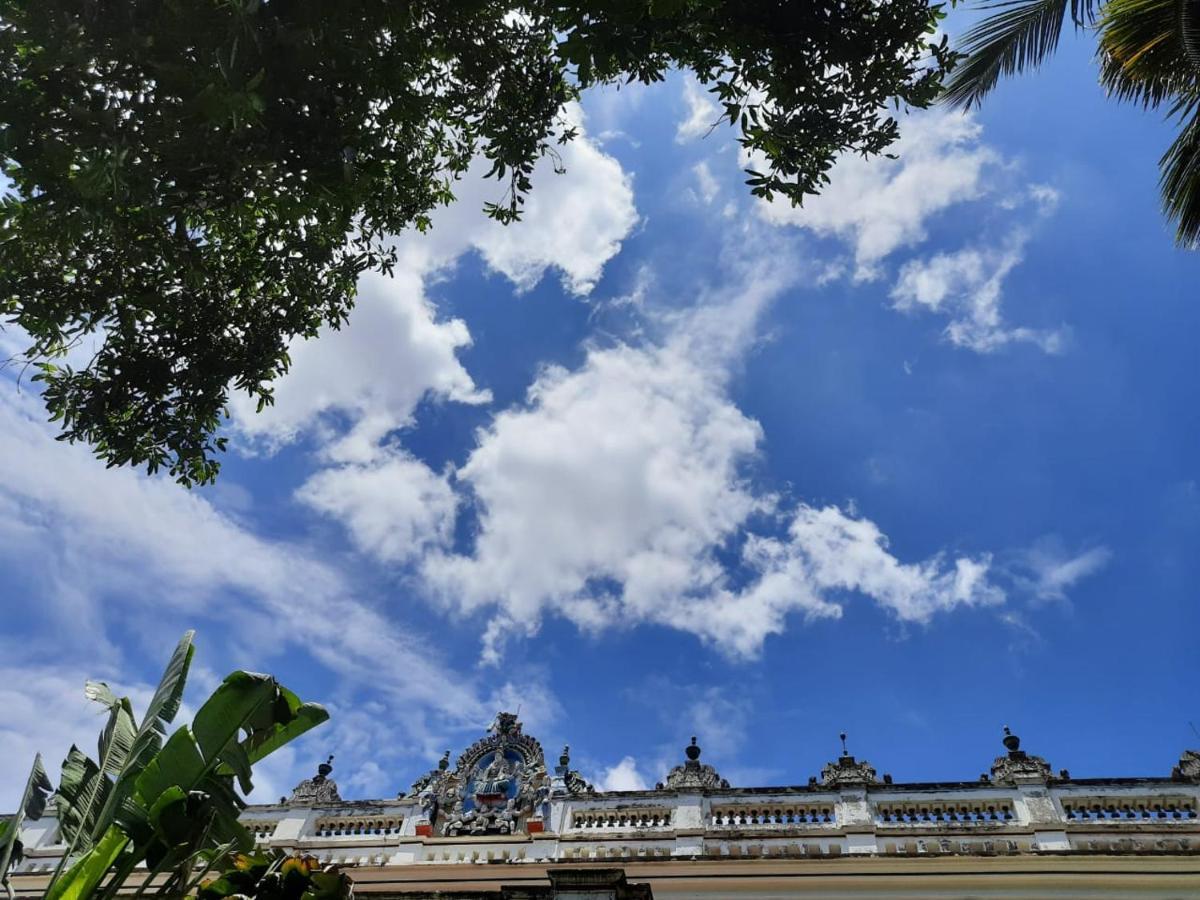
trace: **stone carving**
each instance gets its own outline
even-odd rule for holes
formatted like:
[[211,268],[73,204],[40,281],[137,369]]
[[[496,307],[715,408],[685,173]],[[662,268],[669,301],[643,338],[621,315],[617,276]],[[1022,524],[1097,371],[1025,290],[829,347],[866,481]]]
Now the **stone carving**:
[[851,786],[861,786],[878,783],[876,771],[867,761],[859,761],[853,756],[849,755],[846,746],[846,733],[839,734],[842,743],[843,753],[836,761],[826,764],[822,770],[820,782],[824,787],[838,789]]
[[332,761],[334,757],[330,755],[327,760],[318,766],[318,773],[315,777],[301,781],[294,789],[291,796],[287,801],[287,805],[322,805],[341,801],[336,783],[328,777],[332,770]]
[[665,788],[669,790],[703,790],[725,788],[729,787],[729,782],[721,778],[713,767],[699,762],[701,751],[696,739],[693,735],[690,745],[685,749],[686,761],[681,765],[674,767],[667,776]]
[[991,768],[991,776],[994,781],[1016,784],[1023,783],[1046,783],[1052,778],[1052,770],[1046,760],[1040,757],[1029,755],[1020,749],[1020,739],[1005,725],[1003,742],[1008,752],[1003,756],[996,758]]
[[414,782],[407,794],[400,795],[404,798],[418,797],[436,785],[444,776],[449,767],[450,750],[446,750],[436,767],[423,775]]
[[559,759],[559,764],[555,768],[555,774],[561,781],[562,787],[569,794],[588,794],[595,793],[595,788],[583,778],[578,771],[570,769],[569,745],[564,747]]
[[[447,836],[466,834],[514,834],[529,816],[539,814],[549,795],[550,784],[540,743],[523,733],[521,724],[513,713],[501,712],[489,728],[489,735],[475,743],[461,755],[454,770],[449,772],[449,753],[444,757],[436,772],[432,771],[414,784],[410,794],[419,797],[429,823],[440,825],[440,834]],[[440,823],[434,822],[443,809],[447,812]]]
[[1200,751],[1194,750],[1185,750],[1181,756],[1178,766],[1173,769],[1172,776],[1174,780],[1185,780],[1200,781]]

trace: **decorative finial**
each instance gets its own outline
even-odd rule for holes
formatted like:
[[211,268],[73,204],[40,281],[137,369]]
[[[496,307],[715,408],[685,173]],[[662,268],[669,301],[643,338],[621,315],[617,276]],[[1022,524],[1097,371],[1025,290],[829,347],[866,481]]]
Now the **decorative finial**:
[[689,760],[694,761],[698,760],[701,754],[701,749],[698,745],[696,736],[692,736],[690,745],[685,750],[685,754]]
[[846,743],[847,735],[844,731],[839,734],[842,746],[843,756],[849,756]]
[[438,768],[440,771],[444,771],[448,769],[451,750],[447,749],[439,761]]
[[1003,743],[1007,750],[1014,752],[1018,751],[1020,747],[1020,738],[1012,733],[1009,727],[1006,724],[1003,729],[1004,733]]
[[570,763],[570,758],[569,753],[570,749],[569,745],[564,745],[563,749],[559,758],[559,764],[563,767],[568,767]]
[[328,776],[332,772],[333,768],[332,764],[334,757],[331,753],[326,762],[322,763],[318,766],[318,773],[319,777],[324,778]]

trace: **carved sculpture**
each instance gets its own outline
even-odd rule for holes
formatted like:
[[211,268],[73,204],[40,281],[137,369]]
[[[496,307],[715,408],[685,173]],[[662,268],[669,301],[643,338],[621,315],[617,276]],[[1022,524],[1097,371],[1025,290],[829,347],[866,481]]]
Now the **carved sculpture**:
[[843,753],[836,761],[827,764],[822,768],[821,779],[822,786],[835,789],[846,787],[871,785],[879,782],[875,769],[865,760],[859,761],[853,756],[848,754],[846,747],[846,733],[839,734],[842,743]]
[[1200,781],[1200,750],[1186,750],[1182,753],[1179,763],[1172,772],[1172,777],[1178,780],[1185,780]]
[[685,750],[686,760],[683,764],[672,769],[666,778],[666,790],[704,790],[730,787],[728,781],[721,778],[713,767],[699,762],[701,751],[696,739],[693,735],[690,745]]
[[1052,769],[1045,759],[1028,754],[1020,749],[1020,738],[1012,733],[1005,725],[1003,743],[1007,750],[1007,754],[996,758],[991,768],[991,774],[994,781],[1013,783],[1046,783],[1051,779]]
[[332,762],[333,758],[331,754],[326,761],[318,766],[318,773],[315,777],[301,781],[294,789],[291,796],[287,801],[288,805],[318,805],[341,802],[336,783],[328,777],[332,771]]
[[[449,752],[445,755],[436,772],[432,771],[414,783],[409,795],[420,798],[422,809],[430,824],[446,837],[464,834],[514,834],[529,816],[537,814],[548,797],[550,787],[541,747],[535,739],[523,733],[521,724],[513,713],[500,712],[488,730],[490,734],[475,743],[460,756],[454,770],[449,772]],[[448,810],[441,822],[437,821],[441,810]]]

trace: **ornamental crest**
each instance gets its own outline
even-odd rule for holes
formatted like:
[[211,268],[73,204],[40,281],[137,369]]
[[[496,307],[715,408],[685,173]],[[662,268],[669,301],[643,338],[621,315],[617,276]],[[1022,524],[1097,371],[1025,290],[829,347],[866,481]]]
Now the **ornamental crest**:
[[454,770],[449,772],[447,755],[438,770],[431,771],[414,785],[411,794],[420,798],[426,817],[438,834],[451,837],[466,834],[512,834],[522,830],[530,817],[540,815],[551,789],[540,742],[522,732],[522,725],[514,714],[501,712],[489,728],[489,735],[476,742],[461,755]]
[[290,798],[286,800],[286,804],[307,806],[318,805],[324,805],[341,802],[336,783],[329,776],[332,771],[332,754],[327,761],[318,766],[318,772],[315,777],[303,780],[294,789]]

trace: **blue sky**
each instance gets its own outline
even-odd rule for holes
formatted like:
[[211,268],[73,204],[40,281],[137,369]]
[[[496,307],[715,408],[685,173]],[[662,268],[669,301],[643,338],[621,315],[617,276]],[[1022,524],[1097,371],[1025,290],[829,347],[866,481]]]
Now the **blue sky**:
[[685,79],[585,97],[583,138],[565,151],[566,175],[540,172],[526,221],[505,231],[478,213],[497,188],[470,181],[427,239],[404,237],[397,279],[368,281],[348,330],[300,347],[271,414],[257,418],[236,402],[228,429],[234,443],[217,486],[188,492],[163,479],[104,469],[82,448],[55,444],[30,386],[0,385],[0,592],[6,608],[1,644],[0,807],[12,807],[34,750],[57,762],[73,740],[90,747],[101,722],[81,697],[84,677],[104,677],[144,701],[179,632],[197,628],[198,660],[188,698],[193,707],[228,669],[264,669],[333,712],[333,721],[262,767],[255,797],[275,799],[332,751],[343,797],[392,796],[435,762],[442,749],[465,747],[500,707],[515,708],[552,753],[567,741],[585,775],[612,789],[654,785],[695,732],[709,761],[735,784],[802,784],[838,752],[837,734],[895,780],[972,779],[987,768],[1009,723],[1031,749],[1078,776],[1167,774],[1183,748],[1200,743],[1195,695],[1200,472],[1196,464],[1200,256],[1177,250],[1156,206],[1156,162],[1171,132],[1156,116],[1105,101],[1082,41],[1071,41],[1042,73],[1007,83],[972,117],[937,111],[905,119],[898,160],[839,163],[828,193],[802,210],[759,205],[742,185],[738,147]]

